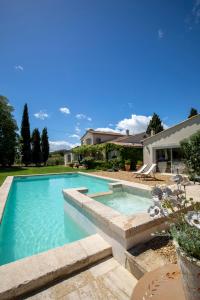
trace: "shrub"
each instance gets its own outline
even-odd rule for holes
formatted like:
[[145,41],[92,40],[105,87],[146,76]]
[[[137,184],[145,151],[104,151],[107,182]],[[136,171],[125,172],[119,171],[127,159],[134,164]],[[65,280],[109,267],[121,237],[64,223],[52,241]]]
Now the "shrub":
[[152,218],[166,217],[167,224],[170,224],[170,234],[173,238],[178,244],[181,249],[189,256],[200,260],[200,202],[194,202],[192,198],[186,200],[186,195],[185,190],[186,189],[182,190],[182,186],[184,187],[190,184],[186,176],[184,179],[181,175],[176,175],[172,177],[172,181],[176,182],[178,189],[172,190],[168,187],[163,186],[159,187],[154,187],[152,191],[152,195],[154,204],[147,210]]
[[193,257],[197,259],[200,259],[200,229],[197,228],[193,226],[191,226],[185,222],[183,222],[183,223],[175,225],[172,226],[170,231],[171,231],[172,236],[177,242],[180,247],[191,257]]
[[64,165],[64,159],[61,157],[52,157],[48,159],[47,164],[48,166],[63,165]]
[[198,131],[198,132],[194,134],[188,139],[183,140],[181,143],[181,147],[185,160],[185,162],[188,168],[190,174],[196,175],[200,176],[200,131]]
[[86,167],[87,169],[91,169],[94,168],[95,162],[94,158],[92,157],[85,157],[80,163]]
[[124,160],[121,160],[119,163],[119,169],[124,170],[125,168],[125,164]]
[[137,161],[140,160],[142,161],[143,157],[143,150],[140,148],[126,147],[122,147],[120,151],[121,161],[130,160],[131,160],[131,169],[134,170],[136,166]]
[[125,161],[125,165],[130,165],[131,164],[131,160],[130,159],[126,159]]

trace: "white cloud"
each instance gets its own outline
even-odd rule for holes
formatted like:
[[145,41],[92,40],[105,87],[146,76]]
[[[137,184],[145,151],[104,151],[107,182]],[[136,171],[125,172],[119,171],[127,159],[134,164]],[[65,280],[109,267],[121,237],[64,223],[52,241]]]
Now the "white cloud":
[[99,128],[94,129],[98,131],[111,132],[120,133],[120,130],[116,129],[114,129],[107,127],[103,127]]
[[130,116],[132,117],[130,118],[126,118],[118,122],[116,129],[125,132],[127,128],[128,129],[129,129],[131,134],[134,134],[139,133],[145,131],[146,131],[148,124],[152,117],[151,116],[135,115],[134,114]]
[[23,71],[24,70],[23,66],[19,65],[16,65],[15,68],[16,70]]
[[80,136],[76,134],[73,134],[68,137],[80,139]]
[[[116,130],[125,133],[125,132],[127,128],[130,132],[130,134],[135,134],[140,133],[146,131],[148,125],[152,117],[153,116],[135,115],[134,114],[130,116],[132,117],[130,118],[126,118],[118,122],[118,123],[116,126]],[[162,124],[164,128],[165,129],[169,127],[164,123],[162,123]]]
[[85,120],[83,119],[90,121],[92,121],[92,118],[87,116],[87,115],[80,113],[78,114],[76,114],[76,118],[80,120]]
[[164,33],[162,29],[158,29],[158,38],[161,39],[164,37]]
[[65,149],[67,150],[80,145],[80,143],[73,143],[75,144],[66,141],[62,141],[62,140],[60,141],[49,141],[50,147],[50,151],[53,152],[51,151],[56,151]]
[[108,126],[111,127],[115,125],[113,123],[109,123]]
[[49,117],[49,115],[45,112],[41,110],[33,115],[35,116],[35,117],[41,120],[45,120],[44,119]]
[[60,109],[59,107],[59,111],[62,113],[66,114],[70,114],[70,112],[69,108],[65,107],[61,107]]
[[75,128],[75,132],[78,134],[80,134],[81,130],[79,127],[79,125],[76,125]]
[[82,114],[76,114],[76,118],[80,120],[81,119],[85,119],[86,117],[86,115]]

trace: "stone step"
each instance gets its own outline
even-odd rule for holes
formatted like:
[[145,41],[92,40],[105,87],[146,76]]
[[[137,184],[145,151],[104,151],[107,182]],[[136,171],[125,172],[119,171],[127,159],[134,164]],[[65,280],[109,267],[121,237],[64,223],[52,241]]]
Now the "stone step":
[[130,271],[138,280],[147,272],[154,270],[159,267],[164,265],[168,263],[168,260],[163,257],[151,249],[145,249],[143,244],[133,248],[125,252],[126,257],[126,261],[125,265],[126,269]]
[[0,282],[0,300],[11,299],[17,297],[21,297],[25,294],[33,291],[52,283],[53,281],[65,278],[71,274],[89,266],[101,260],[112,256],[112,248],[102,237],[96,234],[81,240],[35,255],[1,266],[0,267],[0,278],[4,278]]
[[81,272],[62,281],[54,284],[51,286],[46,288],[41,291],[37,292],[33,295],[29,295],[26,299],[33,300],[53,299],[66,300],[70,299],[79,300],[88,299],[93,300],[100,300],[104,299],[111,300],[126,300],[130,299],[134,288],[138,280],[133,276],[122,266],[113,258],[109,258],[94,265]]

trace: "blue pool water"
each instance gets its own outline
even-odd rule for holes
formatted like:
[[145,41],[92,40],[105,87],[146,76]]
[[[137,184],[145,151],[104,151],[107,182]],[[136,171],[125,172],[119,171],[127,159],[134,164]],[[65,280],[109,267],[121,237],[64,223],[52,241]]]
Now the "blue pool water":
[[118,211],[123,214],[127,215],[131,215],[137,213],[143,212],[147,212],[147,210],[153,203],[152,198],[146,198],[148,197],[143,195],[142,189],[140,194],[136,194],[119,191],[120,192],[114,192],[113,194],[107,195],[102,196],[94,198],[96,200]]
[[100,192],[109,190],[108,184],[110,181],[79,174],[63,174],[61,175],[35,176],[15,178],[9,194],[2,222],[0,226],[0,265],[8,263],[19,259],[28,256],[75,241],[87,236],[91,234],[84,229],[69,216],[64,210],[64,199],[62,192],[62,188],[87,187],[90,193]]

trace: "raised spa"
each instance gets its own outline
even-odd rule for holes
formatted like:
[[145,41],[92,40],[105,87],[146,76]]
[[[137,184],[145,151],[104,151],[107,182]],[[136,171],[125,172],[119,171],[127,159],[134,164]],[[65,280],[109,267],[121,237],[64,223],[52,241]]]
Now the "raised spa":
[[92,198],[95,199],[95,200],[114,209],[119,212],[126,215],[131,215],[137,213],[146,212],[149,207],[153,204],[152,200],[148,192],[136,190],[134,188],[129,192],[125,190],[117,191],[113,191],[112,193],[100,196],[96,196]]

